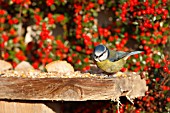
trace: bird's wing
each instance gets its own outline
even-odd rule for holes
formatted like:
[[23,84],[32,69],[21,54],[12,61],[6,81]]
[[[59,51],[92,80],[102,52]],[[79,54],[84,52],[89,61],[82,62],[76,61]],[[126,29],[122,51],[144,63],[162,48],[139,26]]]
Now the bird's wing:
[[117,51],[110,50],[110,54],[108,59],[113,62],[125,57],[126,56],[130,53],[129,52]]

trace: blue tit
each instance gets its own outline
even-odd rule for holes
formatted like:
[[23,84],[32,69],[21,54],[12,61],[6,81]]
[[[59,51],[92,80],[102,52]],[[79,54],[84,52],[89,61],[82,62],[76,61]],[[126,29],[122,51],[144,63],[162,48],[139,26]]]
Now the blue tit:
[[124,66],[124,63],[125,65],[127,59],[132,55],[138,54],[144,51],[125,52],[121,51],[119,51],[109,50],[106,46],[99,44],[101,45],[96,46],[93,52],[92,56],[96,63],[98,67],[99,68],[103,70],[104,72],[111,73],[117,72],[121,70]]

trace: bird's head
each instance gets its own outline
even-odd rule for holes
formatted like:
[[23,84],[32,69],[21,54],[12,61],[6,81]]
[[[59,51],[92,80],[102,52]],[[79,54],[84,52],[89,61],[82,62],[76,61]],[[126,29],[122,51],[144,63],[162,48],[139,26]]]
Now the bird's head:
[[92,55],[93,59],[97,62],[100,62],[106,60],[109,56],[109,51],[107,47],[101,44],[97,46],[96,46],[94,50]]

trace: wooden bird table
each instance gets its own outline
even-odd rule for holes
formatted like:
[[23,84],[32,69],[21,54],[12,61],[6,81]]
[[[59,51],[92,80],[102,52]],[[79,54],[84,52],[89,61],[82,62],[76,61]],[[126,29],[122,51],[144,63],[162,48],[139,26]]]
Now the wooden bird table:
[[[88,73],[84,73],[76,72],[68,74],[55,73],[55,72],[51,73],[41,72],[28,72],[12,71],[9,71],[1,73],[0,82],[0,99],[2,99],[0,107],[1,106],[2,107],[8,103],[9,102],[4,101],[4,99],[11,100],[24,100],[25,104],[28,104],[27,101],[32,100],[35,102],[35,100],[41,100],[43,105],[44,100],[49,101],[76,101],[99,100],[114,100],[112,101],[118,100],[120,96],[126,96],[133,100],[137,97],[144,96],[146,91],[148,90],[145,79],[141,79],[140,75],[136,73],[130,72],[132,73],[126,73],[127,77],[106,77],[98,75],[96,75]],[[1,111],[2,110],[7,108],[1,108]],[[15,101],[15,106],[17,102]],[[9,110],[8,113],[10,113]]]

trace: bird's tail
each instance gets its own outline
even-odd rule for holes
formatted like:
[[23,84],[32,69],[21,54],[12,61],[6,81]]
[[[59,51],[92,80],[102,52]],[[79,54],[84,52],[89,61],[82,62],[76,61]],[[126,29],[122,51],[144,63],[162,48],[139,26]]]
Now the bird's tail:
[[126,60],[127,60],[129,56],[130,57],[132,55],[138,54],[144,52],[142,51],[133,51],[135,52],[131,52],[125,57],[123,58]]

